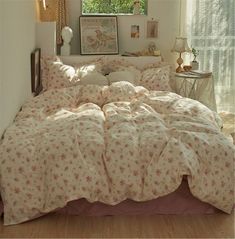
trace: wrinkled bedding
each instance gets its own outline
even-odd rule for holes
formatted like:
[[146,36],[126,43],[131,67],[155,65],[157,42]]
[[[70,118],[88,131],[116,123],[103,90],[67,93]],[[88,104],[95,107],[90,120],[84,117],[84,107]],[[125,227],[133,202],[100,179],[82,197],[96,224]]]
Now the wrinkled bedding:
[[85,198],[90,202],[100,201],[106,204],[115,205],[127,199],[138,201],[145,201],[157,198],[175,191],[181,183],[183,175],[188,175],[188,182],[191,193],[196,197],[222,210],[227,213],[231,212],[234,201],[233,187],[234,179],[233,174],[234,146],[221,132],[217,122],[217,115],[199,102],[185,98],[173,93],[160,91],[149,91],[139,86],[135,87],[129,82],[119,82],[105,87],[92,85],[80,86],[54,90],[49,90],[26,103],[18,114],[13,125],[8,128],[0,145],[0,184],[1,194],[4,204],[4,225],[16,224],[28,220],[66,205],[68,201]]

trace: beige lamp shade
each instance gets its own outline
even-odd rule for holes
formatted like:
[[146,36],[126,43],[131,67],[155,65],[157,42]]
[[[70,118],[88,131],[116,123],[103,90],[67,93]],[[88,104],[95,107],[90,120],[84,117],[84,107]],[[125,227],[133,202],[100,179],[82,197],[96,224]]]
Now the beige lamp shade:
[[174,46],[172,50],[174,52],[182,53],[185,52],[191,52],[190,48],[189,47],[187,42],[187,38],[180,37],[176,37]]

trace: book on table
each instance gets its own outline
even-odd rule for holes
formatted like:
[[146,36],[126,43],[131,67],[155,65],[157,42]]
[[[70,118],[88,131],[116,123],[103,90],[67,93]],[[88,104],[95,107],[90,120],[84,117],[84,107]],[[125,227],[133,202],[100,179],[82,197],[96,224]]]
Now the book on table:
[[203,70],[191,70],[190,73],[198,76],[204,77],[208,77],[212,75],[212,72],[211,71]]
[[187,71],[179,73],[174,74],[177,76],[184,77],[194,78],[205,77],[210,77],[212,74],[212,72],[210,71],[192,70],[191,71]]

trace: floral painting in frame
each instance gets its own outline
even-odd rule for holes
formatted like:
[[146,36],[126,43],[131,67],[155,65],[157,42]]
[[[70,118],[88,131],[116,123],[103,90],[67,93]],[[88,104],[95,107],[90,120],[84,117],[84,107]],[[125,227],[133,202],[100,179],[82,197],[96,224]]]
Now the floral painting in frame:
[[117,16],[80,16],[80,38],[81,50],[81,54],[87,55],[104,54],[119,54],[118,37],[118,31]]

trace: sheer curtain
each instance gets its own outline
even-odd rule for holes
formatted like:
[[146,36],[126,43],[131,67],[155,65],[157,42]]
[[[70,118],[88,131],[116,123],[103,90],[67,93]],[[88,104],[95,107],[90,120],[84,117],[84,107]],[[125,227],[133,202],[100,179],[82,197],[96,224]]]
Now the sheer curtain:
[[199,50],[199,54],[198,58],[200,65],[200,69],[205,70],[211,70],[213,73],[217,106],[218,112],[223,111],[227,111],[235,113],[235,0],[183,0],[182,6],[182,15],[181,24],[184,18],[183,28],[186,32],[183,33],[187,35],[190,45]]

